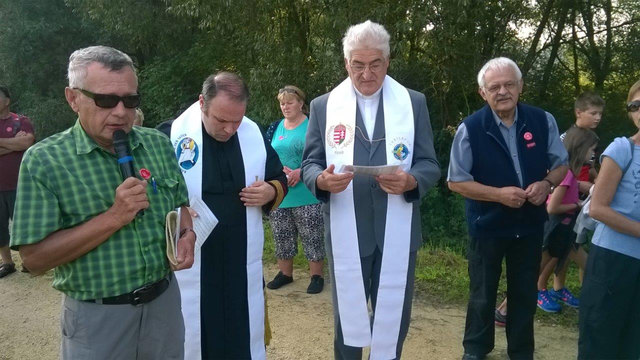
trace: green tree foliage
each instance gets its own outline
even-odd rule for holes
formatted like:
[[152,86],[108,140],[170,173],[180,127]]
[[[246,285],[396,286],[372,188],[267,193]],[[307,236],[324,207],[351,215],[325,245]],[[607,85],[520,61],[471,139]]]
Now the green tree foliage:
[[92,42],[92,24],[84,24],[73,13],[72,9],[66,7],[63,0],[40,1],[36,0],[4,1],[0,2],[0,21],[3,25],[3,29],[0,33],[0,83],[4,83],[12,89],[12,110],[24,113],[33,119],[37,138],[40,139],[69,126],[75,119],[64,98],[63,90],[66,83],[66,67],[69,55],[73,50]]
[[[485,61],[496,56],[509,56],[521,65],[525,80],[524,101],[543,107],[555,115],[562,131],[573,122],[573,99],[583,91],[591,88],[601,93],[607,102],[604,119],[598,131],[604,147],[615,136],[630,134],[633,129],[624,112],[627,87],[640,77],[640,4],[635,0],[540,0],[534,1],[500,0],[400,0],[396,1],[366,0],[206,0],[0,0],[0,21],[5,24],[0,36],[0,82],[8,84],[16,95],[15,107],[35,120],[39,139],[68,127],[74,118],[63,97],[67,58],[74,49],[93,44],[111,45],[130,54],[138,67],[146,126],[153,126],[162,121],[173,118],[197,99],[203,79],[218,70],[236,71],[247,80],[252,94],[247,115],[265,125],[281,117],[276,98],[278,89],[287,84],[297,85],[307,92],[309,100],[328,91],[346,77],[341,40],[348,26],[369,19],[384,24],[392,38],[390,75],[409,87],[425,93],[429,105],[438,156],[445,175],[453,133],[460,121],[484,104],[477,92],[476,73]],[[462,248],[460,240],[466,233],[463,215],[463,201],[447,189],[444,177],[424,202],[422,225],[432,241],[444,246]]]

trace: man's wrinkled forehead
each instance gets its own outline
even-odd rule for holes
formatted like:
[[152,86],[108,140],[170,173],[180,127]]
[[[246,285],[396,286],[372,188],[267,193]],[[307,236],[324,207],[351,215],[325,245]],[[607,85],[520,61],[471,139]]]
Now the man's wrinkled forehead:
[[490,68],[485,72],[484,77],[485,85],[488,85],[490,81],[495,82],[500,80],[497,79],[502,79],[506,78],[514,82],[518,82],[522,80],[518,78],[518,76],[515,70],[510,66],[502,66],[500,67]]

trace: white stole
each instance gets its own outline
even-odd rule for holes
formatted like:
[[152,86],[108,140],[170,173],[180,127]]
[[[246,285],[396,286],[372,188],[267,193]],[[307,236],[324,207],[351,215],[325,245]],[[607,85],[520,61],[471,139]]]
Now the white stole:
[[[330,225],[338,308],[345,345],[358,347],[371,346],[371,359],[395,359],[403,308],[410,249],[412,204],[405,201],[403,195],[388,195],[384,245],[379,286],[372,335],[362,275],[354,205],[353,182],[343,192],[330,195]],[[382,88],[385,129],[386,157],[388,165],[402,165],[403,171],[408,171],[411,166],[414,147],[414,120],[411,100],[407,89],[386,75]],[[337,170],[343,165],[352,165],[354,161],[354,143],[356,111],[356,95],[351,81],[348,77],[330,93],[327,103],[325,138],[325,149],[327,165],[334,164]],[[372,224],[361,224],[368,227]]]
[[[252,359],[266,359],[264,339],[264,295],[262,287],[263,278],[262,269],[262,253],[264,240],[261,207],[246,207],[247,235],[247,284],[250,337],[250,350]],[[202,198],[202,125],[201,120],[202,112],[197,101],[175,120],[171,129],[171,140],[187,186],[190,197]],[[181,291],[182,312],[185,326],[185,359],[201,359],[201,330],[200,317],[201,295],[201,258],[200,249],[205,239],[198,239],[194,255],[194,264],[190,269],[174,272]],[[258,179],[264,180],[266,161],[266,150],[264,146],[255,146],[265,144],[260,129],[253,121],[244,117],[237,133],[242,154],[245,176],[245,185],[250,185]]]

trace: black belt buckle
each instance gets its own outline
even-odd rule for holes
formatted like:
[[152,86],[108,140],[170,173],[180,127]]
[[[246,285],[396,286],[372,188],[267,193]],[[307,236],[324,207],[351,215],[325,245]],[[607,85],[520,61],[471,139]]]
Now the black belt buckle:
[[153,284],[148,284],[134,290],[131,294],[131,304],[135,306],[149,302],[149,296],[153,294],[155,286],[160,285],[157,283],[151,283]]

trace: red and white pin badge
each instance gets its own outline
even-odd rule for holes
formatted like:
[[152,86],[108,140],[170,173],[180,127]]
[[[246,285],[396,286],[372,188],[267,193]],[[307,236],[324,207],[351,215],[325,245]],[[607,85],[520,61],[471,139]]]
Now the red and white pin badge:
[[523,136],[526,141],[530,141],[534,138],[533,137],[532,133],[527,131],[528,132],[525,132]]
[[140,176],[145,180],[146,180],[150,179],[151,175],[151,174],[149,170],[145,168],[141,168],[139,171]]

